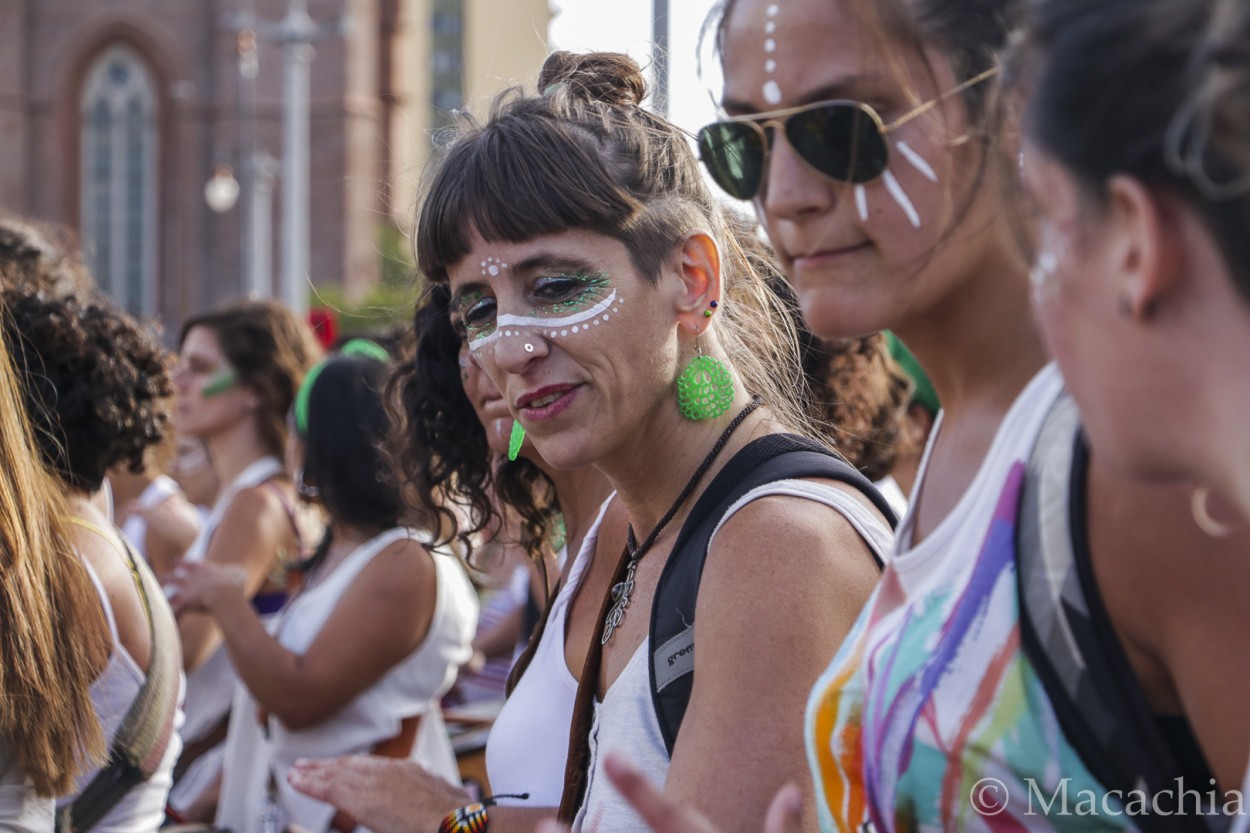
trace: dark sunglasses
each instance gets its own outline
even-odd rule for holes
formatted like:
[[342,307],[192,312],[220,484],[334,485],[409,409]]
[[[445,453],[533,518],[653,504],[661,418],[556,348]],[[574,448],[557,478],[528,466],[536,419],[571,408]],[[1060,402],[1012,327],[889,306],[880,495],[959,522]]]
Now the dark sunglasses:
[[836,182],[851,184],[866,184],[884,175],[889,163],[888,134],[922,115],[950,97],[963,92],[997,74],[999,68],[991,68],[912,110],[888,124],[868,104],[846,100],[828,101],[766,113],[731,118],[707,125],[698,132],[697,140],[701,160],[716,183],[730,195],[747,201],[757,195],[763,181],[772,139],[767,131],[780,129],[798,158],[814,173]]

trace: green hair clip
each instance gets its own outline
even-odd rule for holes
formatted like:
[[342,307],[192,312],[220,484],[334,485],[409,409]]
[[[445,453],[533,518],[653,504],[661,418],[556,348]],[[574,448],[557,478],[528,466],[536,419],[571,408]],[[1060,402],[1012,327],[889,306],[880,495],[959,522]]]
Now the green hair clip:
[[[308,409],[312,390],[318,377],[333,357],[327,357],[313,366],[305,376],[295,397],[293,408],[297,432],[302,436],[306,435],[308,430]],[[338,353],[344,357],[357,357],[371,359],[386,363],[390,358],[389,353],[374,341],[362,338],[356,338],[345,343]]]

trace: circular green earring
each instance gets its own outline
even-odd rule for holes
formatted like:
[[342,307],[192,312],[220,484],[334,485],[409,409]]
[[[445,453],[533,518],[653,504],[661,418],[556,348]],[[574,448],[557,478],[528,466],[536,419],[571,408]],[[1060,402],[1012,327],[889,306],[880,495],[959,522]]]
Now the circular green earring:
[[718,359],[703,354],[701,348],[697,347],[698,353],[685,368],[677,381],[678,402],[680,411],[685,418],[698,421],[716,418],[727,412],[734,400],[734,385],[729,369]]

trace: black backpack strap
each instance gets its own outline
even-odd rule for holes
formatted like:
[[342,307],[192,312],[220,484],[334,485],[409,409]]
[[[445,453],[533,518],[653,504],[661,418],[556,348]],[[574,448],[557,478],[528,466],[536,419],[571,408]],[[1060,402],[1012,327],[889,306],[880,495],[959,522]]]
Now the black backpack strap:
[[122,537],[130,567],[149,622],[151,641],[150,657],[144,682],[117,730],[110,748],[108,762],[71,803],[59,811],[55,824],[58,832],[84,833],[93,827],[132,789],[152,776],[161,765],[172,738],[182,684],[182,659],[177,624],[160,584],[147,565]]
[[[711,537],[728,508],[753,489],[766,484],[789,479],[820,478],[846,483],[861,491],[894,527],[898,523],[887,501],[863,475],[828,448],[801,436],[781,434],[765,436],[747,445],[727,463],[697,501],[678,536],[660,578],[652,605],[649,642],[652,652],[649,672],[653,704],[664,741],[670,757],[692,692],[694,675],[694,619],[699,587]],[[883,566],[874,552],[879,568]]]
[[[1047,693],[1065,737],[1102,787],[1126,797],[1143,794],[1148,806],[1158,792],[1173,790],[1183,773],[1158,726],[1103,606],[1088,555],[1084,514],[1088,458],[1075,402],[1065,394],[1052,406],[1031,455],[1021,497],[1016,551],[1022,644]],[[1216,814],[1134,815],[1133,822],[1146,832],[1206,833],[1227,828],[1227,820],[1216,809]],[[1209,784],[1192,785],[1205,796]]]

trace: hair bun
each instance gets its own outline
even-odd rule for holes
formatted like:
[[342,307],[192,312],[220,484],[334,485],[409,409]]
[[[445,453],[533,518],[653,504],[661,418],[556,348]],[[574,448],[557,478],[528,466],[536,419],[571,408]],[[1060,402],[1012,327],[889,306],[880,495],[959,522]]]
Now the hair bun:
[[574,53],[567,51],[555,51],[547,58],[539,74],[538,86],[540,93],[546,95],[558,89],[575,98],[598,101],[617,106],[640,106],[648,90],[640,66],[627,54],[608,52]]

